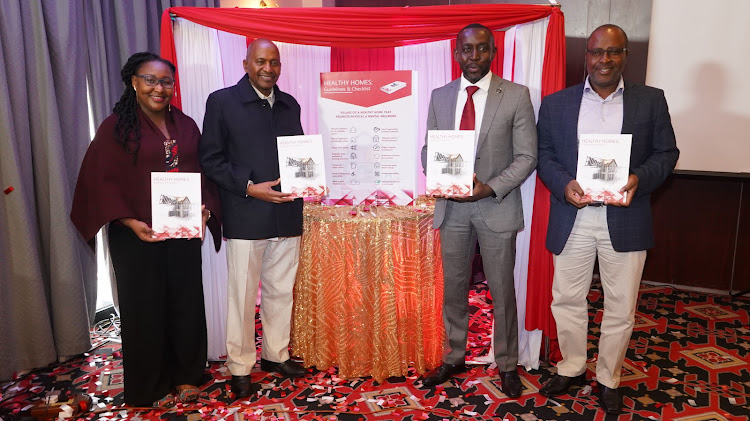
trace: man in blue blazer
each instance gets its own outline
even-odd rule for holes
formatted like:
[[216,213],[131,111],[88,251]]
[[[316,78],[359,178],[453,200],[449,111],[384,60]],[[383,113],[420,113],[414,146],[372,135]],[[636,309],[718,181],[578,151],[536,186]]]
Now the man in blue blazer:
[[[538,174],[552,194],[546,246],[553,253],[554,268],[552,313],[556,320],[562,360],[557,366],[557,374],[539,390],[544,396],[557,396],[567,393],[571,385],[585,383],[588,323],[587,298],[597,255],[604,294],[604,309],[596,371],[600,404],[607,413],[620,413],[622,399],[618,391],[621,369],[632,331],[639,288],[647,250],[654,245],[650,204],[650,196],[674,169],[679,155],[665,97],[661,89],[625,82],[622,77],[628,54],[626,33],[616,25],[603,25],[591,33],[587,43],[586,64],[588,76],[585,82],[545,97],[541,106],[538,123],[539,155]],[[633,134],[628,179],[622,188],[624,199],[595,202],[585,196],[576,178],[579,134],[620,134]]]
[[277,137],[303,134],[300,119],[300,106],[292,96],[279,90],[276,83],[280,74],[281,64],[277,47],[270,40],[256,39],[249,45],[243,65],[247,74],[236,85],[212,93],[207,100],[200,150],[201,165],[206,175],[219,186],[224,217],[224,234],[227,238],[228,275],[227,366],[232,375],[231,388],[238,398],[251,394],[250,373],[256,362],[255,331],[255,307],[259,283],[262,278],[261,319],[263,325],[261,361],[261,369],[292,377],[303,375],[305,370],[289,358],[288,346],[290,338],[293,287],[298,265],[300,241],[302,230],[302,199],[293,199],[280,191]]
[[[513,273],[515,260],[516,231],[523,227],[523,213],[519,186],[535,168],[537,147],[534,112],[530,99],[528,88],[503,79],[490,72],[490,64],[496,53],[492,32],[480,24],[471,24],[459,31],[454,57],[462,69],[463,76],[433,91],[428,112],[427,130],[442,130],[467,129],[475,129],[474,187],[472,196],[438,198],[435,205],[433,226],[440,229],[444,280],[444,298],[443,315],[446,333],[443,364],[425,377],[423,384],[430,387],[440,384],[464,369],[469,317],[468,300],[472,260],[479,240],[486,279],[493,299],[495,326],[493,341],[495,352],[494,357],[500,371],[503,392],[510,397],[521,396],[522,386],[517,371],[518,356],[517,319]],[[422,165],[426,167],[427,147],[422,148]]]

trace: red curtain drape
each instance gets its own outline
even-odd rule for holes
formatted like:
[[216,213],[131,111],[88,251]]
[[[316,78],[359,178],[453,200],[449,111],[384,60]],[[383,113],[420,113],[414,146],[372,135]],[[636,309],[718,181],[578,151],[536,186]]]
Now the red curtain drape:
[[[550,200],[550,192],[539,178],[537,178],[532,218],[527,287],[527,294],[525,326],[527,330],[541,329],[545,335],[556,341],[557,336],[556,325],[550,310],[550,305],[552,301],[551,291],[553,276],[553,268],[552,255],[545,247],[545,241],[548,224]],[[550,17],[550,21],[548,26],[542,75],[542,97],[565,88],[565,59],[566,55],[564,33],[564,20],[562,12],[556,8]],[[559,349],[554,343],[551,348],[553,352],[550,358],[555,361],[560,359]]]
[[468,5],[363,8],[351,7],[321,8],[270,8],[262,9],[174,7],[167,9],[163,13],[181,17],[202,25],[250,37],[262,37],[283,42],[336,47],[370,48],[377,47],[392,47],[448,39],[456,36],[459,30],[469,23],[480,22],[493,31],[514,25],[537,20],[551,15],[553,8],[548,6],[505,4]]
[[[455,38],[459,30],[468,24],[478,21],[494,31],[510,26],[533,21],[552,15],[555,10],[562,17],[559,8],[547,6],[507,4],[469,5],[363,8],[349,7],[325,8],[271,8],[261,9],[173,7],[163,11],[161,30],[161,56],[177,65],[171,21],[171,16],[178,16],[202,25],[252,38],[263,37],[282,42],[337,47],[363,48],[392,47]],[[174,103],[180,107],[179,77],[177,73]],[[564,50],[564,38],[551,42],[560,42]]]
[[369,71],[394,70],[395,66],[395,56],[393,47],[373,48],[351,48],[331,47],[331,72],[354,71]]

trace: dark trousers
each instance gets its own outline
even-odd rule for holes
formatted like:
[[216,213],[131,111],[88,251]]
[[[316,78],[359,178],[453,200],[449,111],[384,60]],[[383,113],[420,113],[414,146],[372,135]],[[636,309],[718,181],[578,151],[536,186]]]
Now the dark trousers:
[[201,259],[201,239],[177,239],[154,243],[142,242],[129,228],[113,222],[109,228],[109,244],[116,278],[122,331],[125,398],[126,404],[133,406],[148,406],[168,393],[177,385],[186,384],[198,385],[205,368],[207,353],[206,325],[202,284]]

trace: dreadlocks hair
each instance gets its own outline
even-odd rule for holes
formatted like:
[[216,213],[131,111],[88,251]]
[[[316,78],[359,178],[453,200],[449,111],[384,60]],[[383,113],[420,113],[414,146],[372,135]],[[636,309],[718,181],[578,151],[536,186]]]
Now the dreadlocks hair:
[[113,111],[118,117],[114,130],[114,135],[116,142],[122,146],[123,150],[134,155],[134,163],[140,146],[140,138],[141,136],[138,118],[137,110],[139,106],[136,97],[136,93],[132,85],[132,76],[136,75],[139,68],[147,62],[158,61],[167,65],[174,75],[176,68],[170,61],[163,59],[158,55],[148,52],[140,52],[132,55],[127,61],[121,71],[121,79],[125,86],[122,94],[119,100],[114,106]]

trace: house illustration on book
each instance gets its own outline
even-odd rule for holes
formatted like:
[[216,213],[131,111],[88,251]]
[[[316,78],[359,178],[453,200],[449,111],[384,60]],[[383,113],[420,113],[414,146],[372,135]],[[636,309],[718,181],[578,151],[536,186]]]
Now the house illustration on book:
[[316,164],[312,158],[297,158],[287,157],[286,166],[298,167],[298,169],[295,173],[295,178],[314,178],[316,174],[315,172]]
[[615,159],[603,159],[591,157],[587,157],[585,163],[586,167],[593,167],[597,170],[593,173],[592,178],[596,180],[609,181],[613,181],[616,176],[616,172],[618,167]]
[[463,164],[463,159],[461,154],[444,154],[440,152],[436,152],[434,158],[434,162],[440,162],[444,164],[443,168],[441,170],[441,174],[460,175]]
[[187,196],[170,196],[161,194],[159,204],[163,204],[172,205],[172,207],[169,211],[168,216],[172,217],[187,218],[190,216],[190,212],[191,202]]

